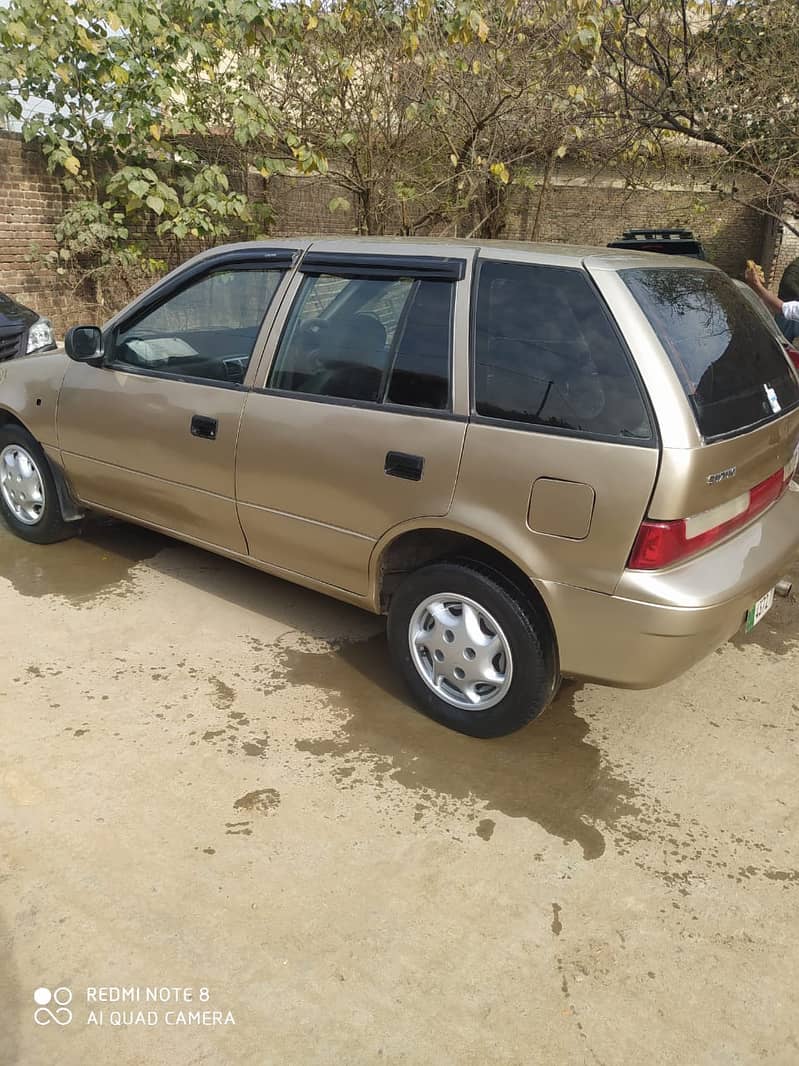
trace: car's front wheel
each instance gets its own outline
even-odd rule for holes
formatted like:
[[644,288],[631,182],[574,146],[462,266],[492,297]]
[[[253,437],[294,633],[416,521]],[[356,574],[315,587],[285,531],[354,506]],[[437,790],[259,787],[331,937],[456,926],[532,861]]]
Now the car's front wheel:
[[78,531],[78,523],[68,523],[63,519],[55,483],[46,455],[36,440],[19,425],[0,426],[0,511],[8,526],[20,537],[31,542],[43,544],[65,539]]
[[497,573],[470,561],[437,563],[422,568],[408,576],[392,598],[388,622],[389,645],[394,659],[420,708],[430,717],[462,733],[481,738],[502,736],[521,728],[544,710],[557,690],[557,656],[549,625],[542,611],[515,590]]

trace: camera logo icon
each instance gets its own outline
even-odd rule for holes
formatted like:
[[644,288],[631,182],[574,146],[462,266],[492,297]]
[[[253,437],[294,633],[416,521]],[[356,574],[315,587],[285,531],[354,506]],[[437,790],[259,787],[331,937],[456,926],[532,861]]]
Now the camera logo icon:
[[73,997],[70,989],[63,986],[58,987],[53,990],[43,986],[36,989],[33,994],[33,998],[38,1007],[34,1012],[34,1019],[36,1024],[44,1026],[53,1023],[63,1026],[68,1024],[72,1021],[73,1013],[69,1007]]

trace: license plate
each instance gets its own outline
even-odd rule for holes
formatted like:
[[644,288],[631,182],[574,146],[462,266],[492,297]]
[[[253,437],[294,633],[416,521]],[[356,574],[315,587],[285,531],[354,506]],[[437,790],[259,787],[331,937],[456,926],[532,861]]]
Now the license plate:
[[750,632],[772,607],[774,599],[775,590],[771,589],[750,608],[746,616],[745,631]]

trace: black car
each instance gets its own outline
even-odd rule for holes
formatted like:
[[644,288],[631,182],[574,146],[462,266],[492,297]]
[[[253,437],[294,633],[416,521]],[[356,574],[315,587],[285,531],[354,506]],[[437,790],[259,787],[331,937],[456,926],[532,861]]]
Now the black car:
[[56,349],[54,334],[51,322],[11,297],[0,292],[0,362],[24,355]]

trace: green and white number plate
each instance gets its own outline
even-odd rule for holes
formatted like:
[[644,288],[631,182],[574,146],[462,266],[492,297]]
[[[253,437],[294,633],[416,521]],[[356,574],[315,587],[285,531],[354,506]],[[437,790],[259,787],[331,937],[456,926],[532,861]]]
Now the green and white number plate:
[[772,607],[774,599],[775,590],[771,589],[750,608],[746,614],[745,631],[750,632]]

